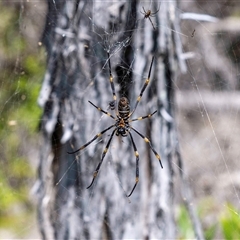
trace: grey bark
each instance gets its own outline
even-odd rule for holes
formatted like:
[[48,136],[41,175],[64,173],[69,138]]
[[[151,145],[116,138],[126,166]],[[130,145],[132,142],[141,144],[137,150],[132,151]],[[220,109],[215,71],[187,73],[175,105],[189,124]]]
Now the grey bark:
[[[114,1],[114,3],[95,1],[56,1],[48,2],[49,9],[43,41],[48,53],[47,70],[39,98],[39,104],[45,109],[41,124],[43,140],[39,170],[38,185],[39,200],[38,205],[39,226],[44,239],[151,239],[174,239],[177,235],[175,216],[175,198],[173,160],[179,153],[174,120],[174,85],[179,67],[183,70],[187,67],[180,57],[182,52],[180,39],[177,33],[179,29],[179,18],[175,1],[161,2],[161,9],[152,19],[156,27],[155,31],[149,21],[140,12],[143,6],[136,1]],[[111,133],[105,134],[86,149],[70,156],[67,152],[75,150],[91,139],[100,131],[112,124],[112,119],[103,115],[88,103],[88,99],[105,110],[112,99],[107,61],[107,51],[110,55],[115,85],[120,96],[127,96],[133,106],[148,73],[151,57],[155,56],[150,84],[146,90],[134,116],[143,116],[155,110],[159,111],[151,119],[135,122],[134,127],[151,139],[153,146],[160,153],[164,169],[160,168],[158,161],[146,143],[137,135],[133,134],[140,156],[140,182],[130,198],[125,197],[134,185],[135,175],[135,158],[130,139],[115,136],[96,180],[92,188],[86,189],[92,178],[92,174],[100,160],[102,152]],[[197,239],[203,238],[200,225],[197,218],[193,219]],[[154,13],[160,7],[160,3],[152,2],[151,9]],[[179,156],[179,165],[183,174],[182,161]],[[145,4],[145,10],[149,9],[149,5]],[[114,115],[115,111],[108,110]],[[181,178],[185,179],[184,173]]]

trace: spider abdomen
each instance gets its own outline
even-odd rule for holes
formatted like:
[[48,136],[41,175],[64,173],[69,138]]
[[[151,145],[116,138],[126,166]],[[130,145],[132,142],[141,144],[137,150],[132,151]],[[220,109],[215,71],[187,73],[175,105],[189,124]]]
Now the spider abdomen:
[[125,97],[121,97],[118,103],[118,108],[119,116],[123,119],[127,119],[129,116],[130,112],[130,108],[128,99]]

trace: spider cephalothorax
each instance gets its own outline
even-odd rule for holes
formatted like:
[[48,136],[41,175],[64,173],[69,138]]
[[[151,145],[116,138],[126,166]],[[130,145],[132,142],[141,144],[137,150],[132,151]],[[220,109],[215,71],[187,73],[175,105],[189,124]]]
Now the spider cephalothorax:
[[[88,102],[92,105],[99,111],[105,114],[111,118],[116,122],[110,126],[99,133],[92,139],[88,142],[75,151],[73,152],[68,152],[69,154],[73,154],[85,148],[98,138],[102,136],[106,132],[111,129],[114,128],[104,150],[100,161],[93,175],[92,183],[86,188],[90,188],[98,174],[100,168],[107,152],[111,142],[115,133],[118,136],[125,137],[129,136],[133,147],[136,159],[136,176],[135,183],[130,193],[127,197],[130,197],[134,190],[139,180],[139,154],[135,143],[132,136],[131,131],[132,130],[138,135],[147,143],[148,143],[150,148],[155,155],[159,162],[161,167],[163,167],[159,155],[153,147],[149,139],[143,135],[141,133],[131,126],[131,122],[140,120],[152,117],[157,111],[154,112],[145,116],[139,117],[135,119],[129,119],[135,111],[139,103],[144,92],[150,81],[151,70],[153,64],[154,58],[153,56],[151,63],[148,75],[148,77],[145,82],[138,97],[134,107],[132,111],[130,111],[130,105],[128,99],[125,97],[121,97],[118,103],[118,108],[116,112],[116,117],[99,107],[94,104],[90,101]],[[111,109],[113,110],[117,100],[115,89],[113,81],[113,77],[111,71],[110,55],[108,54],[109,71],[110,79],[109,77],[110,85],[112,90],[113,100],[111,103]]]

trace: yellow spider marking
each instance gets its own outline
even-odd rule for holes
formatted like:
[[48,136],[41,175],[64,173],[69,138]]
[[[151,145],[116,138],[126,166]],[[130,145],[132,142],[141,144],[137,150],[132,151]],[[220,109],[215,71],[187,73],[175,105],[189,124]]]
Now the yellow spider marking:
[[97,137],[99,137],[103,134],[99,133],[98,132]]
[[140,181],[139,180],[138,176],[136,179],[136,182]]
[[135,156],[138,157],[139,155],[138,151],[135,151]]
[[121,119],[119,123],[120,128],[121,127],[125,127],[125,124],[123,119]]
[[149,143],[149,139],[145,137],[144,140],[146,143]]
[[113,98],[115,101],[117,99],[116,95],[114,95]]
[[108,149],[109,148],[105,148],[104,151],[104,153],[107,153]]
[[137,101],[139,102],[141,100],[141,96],[138,96]]
[[110,77],[110,82],[113,82],[113,77]]

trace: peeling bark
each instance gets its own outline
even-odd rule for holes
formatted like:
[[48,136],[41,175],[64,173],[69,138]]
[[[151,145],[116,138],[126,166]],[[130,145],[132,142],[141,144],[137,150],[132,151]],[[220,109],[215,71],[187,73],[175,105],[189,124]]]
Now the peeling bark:
[[[40,229],[44,239],[152,239],[174,239],[177,235],[175,212],[173,159],[176,155],[176,147],[177,137],[174,122],[174,83],[179,68],[186,70],[185,62],[179,56],[182,52],[180,39],[177,33],[179,29],[179,18],[175,1],[161,3],[160,11],[152,17],[155,29],[151,26],[151,22],[140,13],[142,6],[136,1],[110,3],[95,1],[57,1],[50,2],[45,32],[43,37],[48,53],[48,65],[38,103],[45,109],[41,124],[43,140],[39,170],[39,195],[38,212]],[[67,154],[67,151],[74,151],[88,141],[101,130],[112,124],[112,120],[106,116],[102,117],[97,110],[88,103],[88,99],[105,110],[112,98],[109,80],[107,51],[110,55],[113,75],[117,93],[128,98],[133,106],[144,82],[143,76],[147,76],[152,56],[155,56],[150,83],[146,90],[134,116],[145,116],[155,110],[159,111],[151,119],[135,122],[134,127],[143,134],[150,138],[155,149],[162,156],[163,170],[147,144],[137,135],[132,132],[140,157],[140,181],[130,199],[125,196],[133,186],[136,172],[134,151],[129,138],[122,138],[115,136],[96,180],[92,188],[86,189],[92,178],[92,174],[100,160],[102,151],[106,144],[111,133],[105,134],[86,149],[74,155]],[[152,2],[151,11],[156,12],[159,7],[158,2]],[[197,238],[202,238],[201,231],[195,233]],[[115,111],[108,110],[114,115]],[[148,10],[149,5],[143,7]]]

